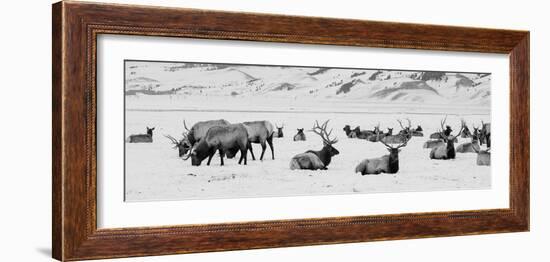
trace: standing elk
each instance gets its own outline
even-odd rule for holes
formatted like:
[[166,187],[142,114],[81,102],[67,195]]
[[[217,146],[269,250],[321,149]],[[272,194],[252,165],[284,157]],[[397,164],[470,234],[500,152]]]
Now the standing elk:
[[188,154],[183,157],[184,161],[191,157],[193,167],[194,166],[199,166],[204,159],[208,157],[207,165],[210,165],[211,159],[218,150],[222,167],[224,164],[224,157],[227,153],[228,158],[233,158],[239,150],[241,154],[240,160],[238,161],[239,165],[244,159],[244,165],[247,165],[247,152],[249,144],[247,129],[243,124],[229,124],[231,125],[218,126],[214,126],[210,128],[202,139],[192,147]]
[[297,130],[297,134],[293,136],[293,141],[306,141],[306,136],[304,132],[304,128],[300,128],[298,129]]
[[474,134],[475,135],[471,135],[471,142],[462,143],[456,147],[456,152],[461,153],[475,153],[480,150],[480,146],[478,137]]
[[385,145],[390,154],[378,158],[366,159],[360,162],[357,166],[355,170],[356,173],[361,173],[361,175],[374,174],[386,173],[391,174],[396,174],[399,170],[399,160],[398,155],[401,150],[400,148],[405,147],[412,136],[409,136],[405,141],[400,143],[397,147],[395,147],[387,143],[382,140],[380,142]]
[[163,135],[167,138],[174,144],[174,149],[177,148],[178,150],[179,157],[183,157],[187,152],[189,149],[188,145],[186,144],[186,140],[187,141],[185,137],[179,140],[176,139],[170,135]]
[[250,151],[253,161],[255,158],[251,144],[254,143],[260,144],[262,148],[262,152],[259,160],[263,160],[264,155],[266,148],[266,141],[270,147],[272,155],[272,159],[274,159],[273,137],[274,133],[272,124],[268,121],[253,121],[251,122],[243,122],[243,124],[247,130],[248,134],[248,140],[249,144],[248,147]]
[[490,148],[486,150],[483,150],[479,149],[475,152],[477,153],[477,157],[476,161],[477,165],[484,166],[490,166],[491,164],[491,157]]
[[147,133],[145,134],[141,134],[131,135],[127,138],[126,142],[133,143],[152,143],[153,141],[153,129],[154,131],[155,127],[152,128],[146,127]]
[[482,121],[482,127],[480,131],[480,143],[481,145],[486,144],[489,149],[491,146],[491,123],[486,123]]
[[276,127],[277,131],[275,132],[274,137],[279,138],[283,138],[284,136],[283,132],[284,124],[284,122],[280,128],[277,124]]
[[[451,133],[441,132],[442,137],[443,141],[446,144],[433,148],[432,149],[430,153],[430,159],[439,159],[443,160],[454,159],[456,156],[455,146],[454,145],[456,136],[451,135]],[[443,131],[443,127],[444,126],[446,121],[446,116],[445,119],[441,121],[441,127]],[[464,125],[463,121],[461,121],[461,128],[459,132],[456,134],[460,134]]]
[[332,132],[332,128],[328,133],[326,131],[329,120],[326,120],[320,127],[318,121],[316,121],[314,127],[310,131],[315,133],[320,136],[323,142],[323,147],[320,151],[309,150],[304,153],[299,154],[293,157],[290,162],[290,169],[293,170],[297,169],[320,170],[326,170],[331,161],[331,158],[340,153],[333,145],[338,142],[337,138],[331,139],[330,136]]
[[230,125],[229,121],[222,119],[217,120],[212,120],[197,122],[189,129],[186,124],[185,119],[183,122],[186,133],[184,131],[183,135],[185,140],[184,143],[184,147],[186,150],[185,154],[189,150],[206,135],[207,131],[212,127],[217,126],[223,126]]

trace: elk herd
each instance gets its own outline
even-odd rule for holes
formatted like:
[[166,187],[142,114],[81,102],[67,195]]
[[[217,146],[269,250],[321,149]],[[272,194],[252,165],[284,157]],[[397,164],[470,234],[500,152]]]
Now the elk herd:
[[[184,119],[183,124],[184,129],[181,138],[177,139],[170,135],[163,135],[173,143],[173,148],[177,149],[179,157],[184,160],[191,158],[191,165],[198,166],[207,158],[206,165],[210,165],[212,159],[217,152],[220,158],[220,164],[224,166],[224,157],[231,159],[240,153],[238,164],[247,165],[248,151],[253,160],[257,160],[251,144],[258,144],[262,147],[259,160],[263,161],[265,152],[269,146],[271,159],[275,159],[274,138],[284,139],[284,124],[274,126],[268,121],[254,121],[238,123],[231,123],[224,119],[196,122],[189,129]],[[472,153],[477,154],[476,165],[490,166],[490,152],[491,140],[490,123],[481,122],[481,126],[472,126],[473,133],[464,120],[461,120],[458,132],[454,132],[453,127],[447,124],[447,116],[439,122],[440,130],[429,135],[429,139],[423,144],[423,148],[430,150],[428,156],[432,160],[447,160],[457,158],[457,153]],[[383,131],[378,123],[372,130],[362,130],[359,125],[352,129],[351,125],[345,125],[343,129],[348,139],[360,139],[374,143],[379,143],[387,149],[389,154],[374,158],[365,159],[359,162],[354,171],[363,175],[384,173],[393,174],[399,172],[399,152],[408,145],[410,140],[414,137],[424,137],[423,129],[419,124],[415,129],[407,118],[407,126],[400,120],[396,120],[401,129],[397,132],[391,127],[386,128],[387,132]],[[329,119],[321,124],[316,120],[311,129],[298,128],[296,134],[292,137],[292,141],[306,141],[306,132],[311,132],[321,138],[322,146],[321,150],[308,150],[291,158],[289,166],[291,170],[299,169],[314,170],[326,170],[334,157],[341,153],[333,146],[339,141],[333,134],[333,129],[329,129]],[[147,127],[147,133],[132,135],[125,140],[129,143],[153,143],[153,128]],[[458,137],[469,141],[458,144]],[[481,149],[484,144],[486,149]]]

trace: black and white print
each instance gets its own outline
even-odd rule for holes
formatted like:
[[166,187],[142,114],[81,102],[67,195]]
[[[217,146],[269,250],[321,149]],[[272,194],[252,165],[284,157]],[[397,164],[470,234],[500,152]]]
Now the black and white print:
[[416,70],[341,68],[277,65],[264,65],[126,60],[124,64],[125,130],[125,201],[144,201],[337,194],[475,189],[491,188],[490,150],[491,144],[491,74],[486,72],[444,72]]

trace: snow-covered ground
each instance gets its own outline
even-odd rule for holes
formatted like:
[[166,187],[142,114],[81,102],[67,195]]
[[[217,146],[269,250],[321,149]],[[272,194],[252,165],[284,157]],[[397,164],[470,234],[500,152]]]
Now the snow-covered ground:
[[[485,189],[491,186],[490,167],[476,165],[476,154],[458,154],[456,160],[429,160],[429,149],[423,149],[422,145],[427,139],[427,135],[439,129],[439,120],[449,113],[447,123],[458,131],[461,118],[470,124],[479,125],[481,120],[490,121],[489,108],[447,108],[424,106],[424,110],[418,110],[402,115],[411,105],[387,105],[335,104],[328,106],[295,108],[290,106],[251,111],[250,103],[242,106],[242,110],[228,111],[232,108],[239,108],[240,100],[214,99],[197,103],[196,97],[177,102],[182,107],[175,110],[160,108],[145,110],[140,104],[154,104],[155,100],[170,99],[164,96],[144,96],[127,100],[126,123],[126,135],[145,132],[145,126],[155,126],[154,141],[150,144],[126,144],[125,175],[126,201],[137,201],[196,199],[331,194],[474,189]],[[275,124],[284,124],[285,138],[274,138],[275,160],[271,159],[269,146],[263,161],[249,159],[247,166],[237,164],[236,159],[226,160],[224,166],[219,165],[219,155],[214,157],[210,166],[206,166],[206,160],[200,167],[192,167],[190,161],[182,161],[168,139],[164,138],[163,133],[179,138],[183,130],[183,119],[190,125],[198,121],[221,118],[234,122],[257,120],[268,120]],[[388,153],[382,144],[347,138],[342,129],[346,123],[353,127],[359,125],[364,129],[370,129],[379,123],[382,128],[390,127],[400,130],[396,119],[410,118],[414,127],[419,124],[424,128],[425,137],[414,137],[400,153],[400,169],[398,174],[362,175],[354,173],[355,166],[363,159],[377,157]],[[307,141],[297,142],[291,140],[297,128],[311,129],[314,119],[322,120],[331,119],[329,124],[340,141],[334,146],[340,151],[326,171],[289,170],[289,162],[292,156],[310,149],[319,150],[322,146],[321,140],[314,133],[306,132]],[[254,147],[255,155],[259,157],[261,148],[257,143]],[[459,143],[466,142],[470,139],[459,139]],[[206,108],[217,108],[209,111],[201,111]],[[433,111],[441,112],[435,115]]]

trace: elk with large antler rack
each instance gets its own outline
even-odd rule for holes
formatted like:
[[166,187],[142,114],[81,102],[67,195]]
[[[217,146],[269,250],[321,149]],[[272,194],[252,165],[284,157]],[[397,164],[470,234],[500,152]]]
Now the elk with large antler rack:
[[291,159],[290,166],[290,170],[298,169],[320,170],[319,169],[326,170],[331,161],[332,157],[339,154],[339,151],[332,146],[338,142],[338,138],[331,138],[332,129],[327,132],[327,128],[329,120],[327,120],[321,125],[319,125],[318,120],[310,131],[320,136],[323,142],[323,147],[320,151],[309,150],[304,153],[299,154],[295,156]]
[[[456,136],[453,136],[451,132],[442,131],[440,134],[442,139],[444,143],[443,144],[433,148],[430,153],[430,159],[440,159],[442,160],[453,159],[456,157],[456,153],[454,144],[456,140]],[[441,122],[441,130],[445,130],[445,125],[447,117],[445,117]],[[464,127],[464,120],[461,120],[461,127],[457,134],[461,133]]]
[[386,173],[393,174],[397,173],[399,170],[399,161],[398,154],[401,148],[405,147],[411,138],[413,136],[407,136],[404,141],[399,142],[397,146],[393,146],[392,144],[387,142],[382,139],[380,142],[386,147],[390,154],[381,157],[369,159],[365,159],[358,164],[355,170],[356,173],[361,173],[362,175]]

